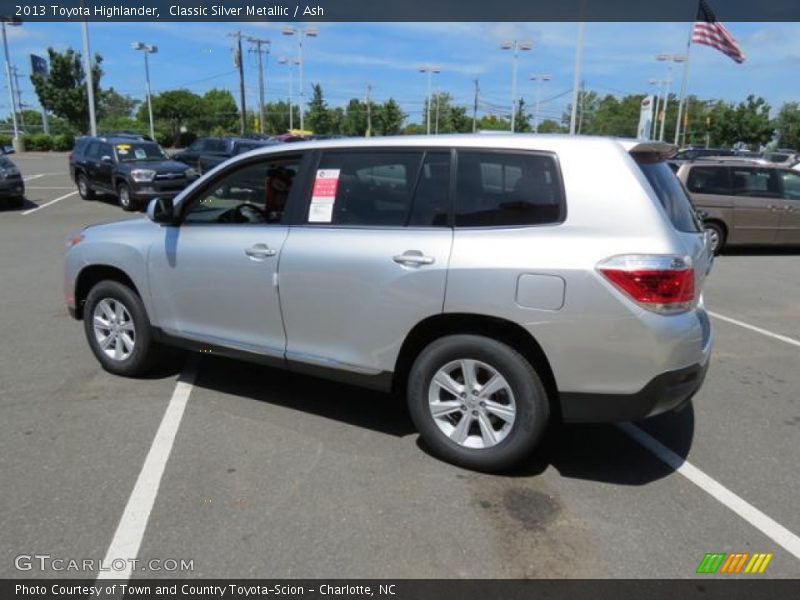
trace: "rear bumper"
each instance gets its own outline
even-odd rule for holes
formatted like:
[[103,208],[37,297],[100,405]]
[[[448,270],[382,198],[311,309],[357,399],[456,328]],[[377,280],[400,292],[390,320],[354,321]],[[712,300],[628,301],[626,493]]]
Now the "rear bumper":
[[663,373],[655,377],[641,391],[631,394],[560,393],[562,417],[565,422],[582,423],[589,423],[635,421],[680,408],[689,402],[702,385],[709,366],[709,360],[680,369]]

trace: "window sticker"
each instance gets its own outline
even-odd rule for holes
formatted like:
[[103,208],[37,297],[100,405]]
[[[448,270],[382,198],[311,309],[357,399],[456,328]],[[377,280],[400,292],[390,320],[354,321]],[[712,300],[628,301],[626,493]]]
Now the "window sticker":
[[131,147],[130,145],[126,144],[121,144],[116,146],[117,152],[121,155],[126,155],[128,154]]
[[327,223],[332,222],[333,212],[340,174],[340,169],[319,169],[317,172],[312,193],[311,203],[309,211],[308,222]]
[[139,160],[147,158],[147,154],[146,151],[142,148],[137,148],[134,150],[134,154],[135,158]]

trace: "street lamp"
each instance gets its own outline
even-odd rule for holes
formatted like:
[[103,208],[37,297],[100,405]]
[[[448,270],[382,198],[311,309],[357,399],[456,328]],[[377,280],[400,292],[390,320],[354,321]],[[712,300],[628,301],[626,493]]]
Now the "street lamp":
[[297,35],[298,39],[300,80],[300,100],[299,104],[300,122],[300,127],[304,132],[304,106],[305,102],[304,83],[303,39],[306,37],[317,37],[318,33],[318,29],[311,27],[303,28],[289,27],[282,28],[281,33],[287,36]]
[[656,100],[654,110],[655,117],[654,120],[651,134],[651,138],[655,139],[657,136],[659,125],[660,114],[661,92],[662,87],[666,84],[666,80],[656,79],[650,79],[649,82],[650,85],[656,86]]
[[656,59],[661,62],[667,62],[668,66],[663,106],[662,108],[664,115],[660,127],[659,140],[663,142],[667,111],[669,100],[670,87],[672,82],[672,71],[674,63],[682,63],[686,61],[688,57],[686,55],[676,54],[657,54]]
[[5,57],[5,67],[8,86],[11,102],[15,149],[19,142],[19,133],[17,117],[17,106],[11,68],[6,30],[6,25],[13,26],[17,26],[21,25],[21,21],[17,18],[2,16],[0,20],[2,24],[2,34]]
[[143,43],[141,42],[133,42],[130,47],[135,50],[141,50],[144,54],[144,58],[146,81],[146,92],[149,116],[150,134],[151,139],[155,140],[154,125],[151,98],[151,92],[149,70],[148,54],[155,53],[158,51],[157,46]]
[[419,72],[428,74],[427,75],[427,135],[431,135],[431,106],[432,84],[432,75],[441,73],[441,69],[439,67],[430,65],[423,65],[419,67]]
[[548,74],[531,74],[529,79],[536,82],[536,90],[534,114],[534,131],[538,134],[539,120],[540,100],[542,83],[550,80],[553,78]]
[[293,66],[301,64],[298,58],[290,58],[283,56],[278,59],[278,63],[284,65],[288,65],[289,71],[289,131],[293,130],[293,73],[294,71]]
[[501,43],[501,50],[513,50],[512,59],[512,73],[511,96],[511,132],[514,133],[515,129],[516,106],[517,96],[517,75],[518,55],[520,51],[529,51],[533,48],[533,43],[529,41],[520,41],[514,40],[512,41],[505,41]]

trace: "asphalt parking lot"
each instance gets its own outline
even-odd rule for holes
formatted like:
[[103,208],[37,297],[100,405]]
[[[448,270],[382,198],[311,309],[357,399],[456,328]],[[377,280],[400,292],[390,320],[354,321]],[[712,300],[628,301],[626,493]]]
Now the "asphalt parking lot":
[[[800,570],[800,251],[753,250],[729,252],[718,259],[704,294],[717,333],[713,362],[705,386],[688,409],[633,426],[574,426],[555,429],[541,453],[520,471],[508,476],[481,475],[444,464],[420,448],[404,405],[388,396],[210,356],[196,356],[187,367],[147,380],[120,379],[101,370],[84,340],[82,326],[68,317],[62,300],[62,258],[65,236],[88,224],[130,217],[110,201],[81,201],[68,177],[66,155],[28,154],[12,158],[25,175],[29,201],[22,210],[0,211],[0,482],[1,577],[97,577],[97,571],[18,571],[14,558],[21,554],[45,554],[67,559],[103,559],[110,548],[138,548],[139,559],[192,559],[192,572],[134,572],[132,576],[385,578],[629,577],[690,578],[707,552],[775,553],[763,577],[800,577]],[[169,405],[175,441],[156,436]],[[139,473],[160,474],[160,486]]]

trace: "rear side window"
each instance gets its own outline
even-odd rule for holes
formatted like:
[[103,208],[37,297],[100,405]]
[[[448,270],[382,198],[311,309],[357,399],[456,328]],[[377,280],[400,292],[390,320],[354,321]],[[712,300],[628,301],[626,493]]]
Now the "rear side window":
[[698,232],[702,230],[693,207],[684,189],[679,180],[664,161],[646,156],[635,156],[639,166],[665,210],[669,218],[676,230],[684,232]]
[[223,139],[208,138],[210,139],[206,139],[203,150],[204,151],[212,153],[226,153],[228,150],[228,142]]
[[693,167],[690,171],[687,181],[687,187],[690,192],[702,194],[731,195],[732,194],[728,175],[729,169],[726,167]]
[[404,226],[409,218],[414,188],[424,153],[418,151],[396,152],[374,152],[326,152],[322,157],[316,173],[308,219],[311,223],[366,226]]
[[456,191],[455,222],[456,227],[494,227],[550,224],[562,222],[565,214],[563,194],[555,157],[529,153],[507,152],[459,151],[458,156]]
[[731,169],[731,175],[732,193],[736,195],[753,196],[779,197],[781,195],[778,181],[774,171],[770,169],[741,167],[736,167]]

